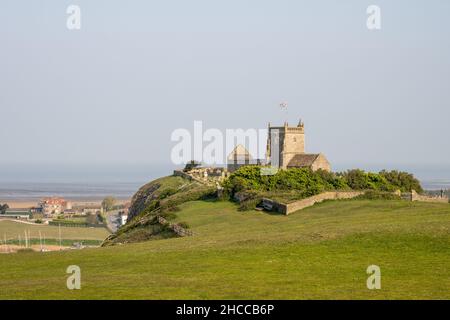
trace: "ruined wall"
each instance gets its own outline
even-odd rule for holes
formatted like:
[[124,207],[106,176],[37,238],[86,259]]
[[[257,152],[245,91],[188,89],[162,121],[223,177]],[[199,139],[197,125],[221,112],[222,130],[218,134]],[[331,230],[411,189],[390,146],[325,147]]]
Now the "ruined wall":
[[179,176],[195,181],[205,184],[210,184],[212,185],[222,181],[229,175],[227,171],[223,168],[196,168],[186,172],[179,170],[175,170],[173,174],[175,176]]

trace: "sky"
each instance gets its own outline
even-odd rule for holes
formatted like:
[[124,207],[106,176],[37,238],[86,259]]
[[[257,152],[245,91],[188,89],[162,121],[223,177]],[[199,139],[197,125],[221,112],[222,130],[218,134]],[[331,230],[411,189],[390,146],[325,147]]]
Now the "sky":
[[[171,148],[176,144],[169,139],[174,129],[185,128],[192,131],[194,120],[203,121],[204,128],[266,128],[268,124],[297,123],[300,117],[305,123],[307,152],[323,152],[335,168],[355,167],[368,168],[420,168],[440,174],[441,167],[450,178],[450,149],[448,124],[450,117],[450,2],[446,0],[413,1],[351,0],[338,1],[260,0],[172,0],[162,1],[70,0],[0,0],[0,174],[43,166],[51,167],[78,166],[97,168],[128,166],[133,167],[161,167],[170,163]],[[373,3],[381,8],[381,30],[368,30],[366,8]],[[69,30],[66,25],[68,5],[78,5],[81,10],[81,30]],[[280,110],[279,104],[288,101],[288,112]]]

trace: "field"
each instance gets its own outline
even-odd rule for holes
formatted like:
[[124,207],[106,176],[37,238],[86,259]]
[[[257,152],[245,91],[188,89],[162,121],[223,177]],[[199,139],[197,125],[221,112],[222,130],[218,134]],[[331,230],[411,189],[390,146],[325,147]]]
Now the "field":
[[[17,240],[20,236],[23,241],[25,235],[25,231],[29,232],[30,239],[39,239],[39,230],[41,235],[47,239],[59,239],[59,230],[58,226],[38,225],[5,220],[0,220],[0,241],[4,241],[5,236],[7,240]],[[103,240],[108,236],[109,232],[104,228],[88,228],[66,227],[61,227],[61,239],[80,240]]]
[[[255,211],[240,212],[234,204],[227,202],[190,202],[183,205],[177,214],[180,221],[186,221],[195,233],[194,237],[176,238],[103,248],[43,253],[20,253],[0,256],[0,299],[7,299],[259,299],[450,299],[450,205],[396,201],[347,200],[343,201],[328,201],[289,216],[284,216]],[[368,290],[366,286],[366,268],[373,263],[381,268],[382,290]],[[78,265],[81,269],[81,290],[67,290],[65,269],[70,265]]]

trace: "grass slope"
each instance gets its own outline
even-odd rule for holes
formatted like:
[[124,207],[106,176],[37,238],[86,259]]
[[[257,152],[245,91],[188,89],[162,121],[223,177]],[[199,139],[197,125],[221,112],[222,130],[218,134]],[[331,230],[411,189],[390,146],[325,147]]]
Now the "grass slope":
[[[190,202],[181,206],[178,219],[188,222],[195,233],[195,237],[177,238],[80,251],[41,253],[25,253],[1,256],[0,299],[22,298],[89,299],[129,298],[142,299],[231,299],[235,298],[260,299],[272,298],[277,299],[353,299],[450,298],[450,253],[450,206],[445,204],[414,203],[399,201],[378,201],[354,200],[346,201],[325,202],[289,216],[272,215],[260,212],[239,212],[234,204],[227,202]],[[71,291],[66,288],[66,267],[72,264],[80,265],[82,274],[82,289]],[[366,268],[372,264],[380,265],[382,274],[382,289],[374,291],[366,289]]]

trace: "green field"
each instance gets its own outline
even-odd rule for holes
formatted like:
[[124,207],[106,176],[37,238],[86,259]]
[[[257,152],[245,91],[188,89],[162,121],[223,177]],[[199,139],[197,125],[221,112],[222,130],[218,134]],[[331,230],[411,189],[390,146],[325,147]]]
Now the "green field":
[[[355,299],[450,299],[450,205],[393,201],[346,200],[326,202],[288,216],[284,216],[255,211],[241,212],[231,202],[191,202],[181,205],[181,211],[177,212],[178,220],[187,222],[195,233],[194,237],[176,238],[102,248],[43,253],[20,253],[0,256],[0,298],[5,299],[112,299]],[[382,275],[382,290],[368,290],[366,286],[366,268],[373,264],[380,266]],[[81,269],[82,289],[70,291],[66,287],[66,267],[77,264]]]
[[[43,238],[50,239],[59,239],[59,230],[58,226],[39,225],[29,224],[7,220],[0,220],[0,241],[4,241],[4,237],[8,240],[18,240],[19,235],[23,241],[25,235],[25,231],[29,232],[30,239],[39,239],[39,230]],[[91,228],[69,227],[61,227],[61,239],[82,240],[103,240],[109,235],[109,231],[104,228]]]

